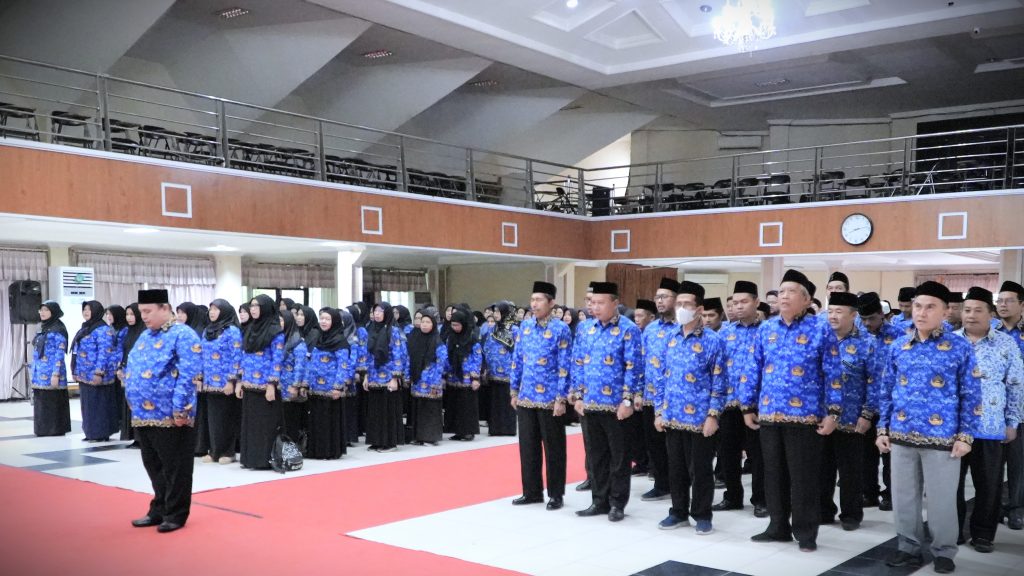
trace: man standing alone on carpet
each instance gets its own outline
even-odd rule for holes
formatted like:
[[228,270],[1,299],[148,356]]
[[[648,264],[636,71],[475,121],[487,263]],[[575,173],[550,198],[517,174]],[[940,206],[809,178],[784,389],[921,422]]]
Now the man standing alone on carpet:
[[193,329],[175,322],[175,312],[169,303],[167,290],[141,290],[138,299],[142,320],[147,329],[139,337],[129,355],[126,371],[126,396],[131,409],[132,421],[144,465],[152,483],[154,494],[148,513],[143,517],[133,521],[132,525],[139,528],[157,526],[160,533],[172,532],[184,527],[190,511],[195,440],[194,422],[197,385],[201,382],[202,350],[199,338]]

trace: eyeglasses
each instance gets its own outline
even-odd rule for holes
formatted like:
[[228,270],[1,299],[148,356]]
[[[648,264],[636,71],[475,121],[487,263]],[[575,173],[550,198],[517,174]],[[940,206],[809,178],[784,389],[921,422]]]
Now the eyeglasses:
[[1015,298],[1008,298],[1006,299],[997,299],[996,302],[997,305],[1010,304],[1015,304],[1021,301]]
[[662,294],[660,295],[655,295],[654,299],[657,300],[667,300],[672,299],[672,295]]

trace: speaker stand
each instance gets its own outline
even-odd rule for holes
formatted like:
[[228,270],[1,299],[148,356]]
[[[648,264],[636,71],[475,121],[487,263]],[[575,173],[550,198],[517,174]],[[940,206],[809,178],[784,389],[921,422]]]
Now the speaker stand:
[[[29,343],[27,335],[27,324],[22,324],[22,345],[23,359],[21,365],[12,377],[12,387],[10,399],[14,399],[31,400],[30,395],[31,386],[30,383],[30,365],[28,361],[28,357]],[[16,384],[20,374],[24,383],[24,392],[18,390]]]

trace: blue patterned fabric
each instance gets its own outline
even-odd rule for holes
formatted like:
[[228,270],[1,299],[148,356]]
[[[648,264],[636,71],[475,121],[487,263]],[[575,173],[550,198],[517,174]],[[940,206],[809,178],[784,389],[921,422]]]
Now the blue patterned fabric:
[[406,338],[399,328],[392,326],[390,340],[390,359],[386,366],[377,367],[373,354],[366,353],[367,360],[365,364],[367,372],[367,383],[370,388],[386,388],[389,381],[393,378],[409,380],[409,362]]
[[355,334],[356,341],[349,344],[352,351],[350,355],[355,359],[357,372],[365,374],[369,368],[368,337],[368,331],[363,327],[357,327]]
[[[301,400],[301,390],[309,388],[307,369],[309,362],[309,353],[305,342],[299,342],[291,351],[285,350],[283,358],[283,366],[280,383],[280,394],[283,401],[292,401]],[[294,389],[294,394],[289,390]]]
[[753,362],[754,343],[761,321],[746,325],[736,322],[722,328],[719,333],[724,343],[725,370],[727,384],[725,394],[725,409],[740,408],[742,402],[740,395],[742,388],[751,379],[751,373],[760,369]]
[[702,432],[705,419],[710,416],[719,417],[725,406],[727,382],[724,367],[724,342],[719,334],[708,328],[700,328],[685,336],[680,327],[669,341],[661,358],[661,364],[665,367],[663,376],[657,380],[653,402],[657,416],[661,417],[665,427],[694,432]]
[[1024,355],[1024,318],[1019,323],[1010,329],[1007,329],[1001,321],[995,320],[994,325],[998,331],[1007,335],[1010,336],[1018,347],[1022,355]]
[[572,336],[570,327],[559,319],[551,318],[542,323],[531,317],[522,323],[516,337],[516,345],[514,350],[510,383],[511,396],[517,399],[517,405],[528,408],[543,408],[552,409],[556,401],[567,400],[570,388],[570,371],[572,364]]
[[283,369],[285,341],[285,336],[283,332],[277,334],[268,346],[263,350],[253,353],[248,353],[243,350],[239,380],[243,388],[247,390],[265,391],[267,386],[277,386],[280,382]]
[[242,354],[242,338],[241,331],[236,326],[227,326],[215,340],[201,340],[203,355],[202,392],[221,392],[226,385],[237,380],[241,368]]
[[741,407],[745,413],[757,412],[761,424],[794,424],[817,425],[827,414],[842,415],[842,389],[826,386],[825,375],[836,369],[830,367],[839,360],[829,353],[835,338],[833,331],[820,317],[805,313],[787,326],[780,316],[770,318],[761,324],[754,339],[754,367],[746,384],[741,391]]
[[[1004,440],[1006,427],[1016,428],[1024,417],[1024,365],[1019,348],[1010,335],[991,329],[986,335],[972,344],[977,364],[981,371],[981,382],[983,410],[975,435],[975,439],[996,440]],[[963,328],[955,333],[966,338]]]
[[67,345],[67,340],[62,334],[55,332],[47,332],[43,355],[40,356],[34,345],[32,349],[31,378],[31,386],[35,389],[52,389],[51,380],[54,375],[59,376],[58,388],[67,388],[66,368],[64,363]]
[[[76,356],[73,377],[76,382],[91,383],[96,375],[100,376],[103,384],[113,384],[116,368],[111,360],[114,355],[115,341],[116,335],[112,327],[104,325],[97,328],[79,341],[78,345],[73,347],[71,352]],[[113,372],[109,369],[114,366]]]
[[174,418],[185,418],[190,426],[194,424],[196,391],[201,379],[203,363],[202,356],[202,346],[196,332],[188,326],[171,321],[158,330],[143,330],[130,353],[125,371],[125,392],[132,416],[132,426],[174,427]]
[[413,384],[410,392],[413,397],[433,399],[437,399],[442,398],[445,384],[444,379],[444,372],[447,367],[448,357],[447,352],[447,348],[444,343],[439,342],[435,349],[435,361],[424,367],[421,373],[419,382]]
[[677,323],[659,318],[645,328],[642,335],[642,350],[644,361],[644,397],[650,399],[654,398],[659,381],[664,376],[665,368],[663,364],[668,343],[678,331],[679,327]]
[[853,331],[842,339],[834,342],[829,351],[830,355],[839,359],[840,363],[830,362],[830,372],[825,375],[828,387],[842,390],[842,410],[838,420],[838,428],[843,431],[854,432],[859,418],[873,420],[878,414],[877,405],[872,402],[878,395],[870,391],[881,383],[884,360],[880,353],[887,349],[883,346],[880,352],[877,338],[854,327]]
[[624,399],[643,398],[644,389],[642,337],[638,327],[630,320],[622,316],[617,316],[606,324],[593,320],[582,333],[573,349],[573,355],[578,377],[573,380],[570,397],[583,400],[585,411],[616,411]]
[[[489,379],[505,382],[509,382],[512,374],[512,364],[513,350],[491,337],[493,327],[481,333],[483,360]],[[517,340],[521,330],[515,326],[510,326],[513,345]]]
[[898,338],[905,334],[892,324],[883,322],[877,334],[864,330],[865,333],[875,338],[881,354],[887,354],[888,347],[892,345]]
[[352,357],[352,350],[348,348],[341,348],[333,352],[326,351],[314,347],[309,355],[309,359],[306,369],[306,377],[311,395],[328,397],[336,390],[344,394],[355,373],[356,364]]
[[891,442],[917,447],[950,448],[955,440],[971,443],[977,431],[983,408],[981,394],[981,370],[977,365],[971,344],[964,338],[940,329],[922,342],[916,334],[902,336],[892,346],[884,367],[883,383],[880,393],[878,435],[889,435]]
[[116,379],[117,375],[117,371],[121,368],[124,357],[123,345],[128,332],[128,328],[124,327],[114,335],[113,342],[113,347],[107,359],[107,366],[105,378],[112,381]]
[[477,342],[473,344],[470,353],[463,361],[462,368],[463,375],[461,380],[457,379],[451,366],[451,357],[449,360],[445,376],[446,386],[460,388],[467,388],[471,387],[472,381],[480,379],[481,372],[483,365],[483,356],[481,343]]

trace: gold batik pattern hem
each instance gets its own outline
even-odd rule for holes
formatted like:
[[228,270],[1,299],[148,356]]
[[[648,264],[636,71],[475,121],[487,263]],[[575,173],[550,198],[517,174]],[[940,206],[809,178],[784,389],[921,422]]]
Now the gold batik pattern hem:
[[546,402],[541,402],[529,400],[517,400],[517,407],[527,408],[542,409],[553,409],[556,401]]
[[955,438],[951,437],[943,437],[929,436],[916,432],[907,433],[897,432],[889,432],[890,442],[913,447],[932,448],[951,448],[954,442]]
[[794,416],[781,413],[770,413],[766,414],[759,414],[758,421],[761,424],[788,424],[817,425],[821,419],[814,415],[798,416]]
[[309,396],[314,396],[328,399],[329,400],[336,400],[331,396],[334,391],[314,391],[310,390],[308,393]]
[[[175,426],[174,419],[169,417],[160,420],[136,418],[133,417],[131,421],[133,427],[148,427],[171,428],[177,427]],[[188,418],[186,425],[189,426],[194,426],[194,419]]]
[[416,392],[411,392],[411,397],[431,400],[441,400],[443,397],[443,392],[437,392],[426,393]]
[[612,405],[600,404],[593,402],[586,403],[585,401],[584,406],[584,411],[599,412],[617,412],[618,408],[620,404]]
[[244,390],[265,391],[268,386],[277,386],[277,382],[270,382],[262,384],[257,384],[249,382],[243,381],[240,384]]
[[685,423],[673,420],[663,420],[663,427],[684,432],[699,433],[703,434],[703,425],[697,425]]

